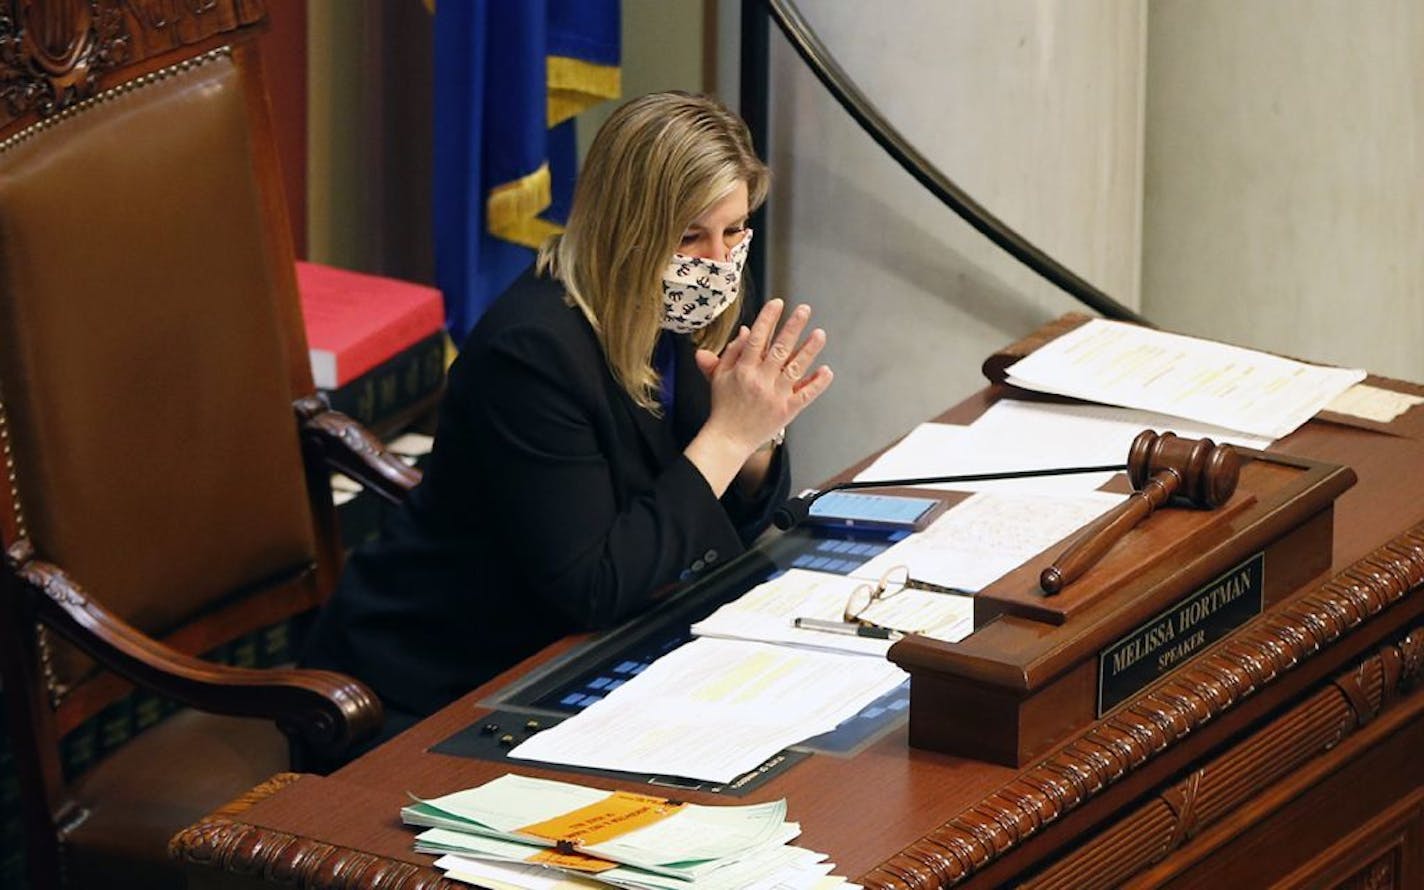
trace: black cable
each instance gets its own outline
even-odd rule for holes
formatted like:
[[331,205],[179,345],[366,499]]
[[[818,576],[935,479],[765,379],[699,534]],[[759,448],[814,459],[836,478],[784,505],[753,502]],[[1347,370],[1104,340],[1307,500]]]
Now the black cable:
[[[790,0],[761,0],[796,52],[837,101],[881,148],[897,161],[903,169],[971,226],[1019,261],[1074,298],[1106,317],[1151,326],[1143,316],[1109,296],[1056,261],[989,212],[925,158],[884,118],[834,60]],[[743,15],[747,13],[749,4],[744,4]]]

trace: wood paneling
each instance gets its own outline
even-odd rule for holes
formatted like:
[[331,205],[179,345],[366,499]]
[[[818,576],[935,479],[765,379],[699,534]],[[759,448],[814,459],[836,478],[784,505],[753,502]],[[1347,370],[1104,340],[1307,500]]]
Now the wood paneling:
[[[1221,755],[1162,788],[1155,797],[1098,834],[1077,851],[1020,885],[1027,890],[1077,890],[1118,886],[1153,863],[1170,856],[1206,827],[1222,822],[1215,834],[1125,885],[1144,889],[1161,886],[1210,888],[1212,878],[1243,887],[1243,865],[1263,872],[1251,875],[1250,887],[1294,870],[1310,847],[1297,847],[1295,833],[1274,835],[1285,846],[1266,855],[1254,847],[1223,870],[1222,863],[1233,858],[1226,838],[1272,819],[1278,825],[1291,819],[1279,812],[1302,805],[1293,802],[1314,773],[1348,763],[1353,751],[1330,754],[1344,738],[1373,721],[1400,691],[1419,679],[1417,668],[1424,651],[1424,628],[1343,673],[1300,704]],[[1307,869],[1313,874],[1344,863],[1357,869],[1368,841],[1384,835],[1397,839],[1400,818],[1418,820],[1423,791],[1391,808],[1384,826],[1364,826]],[[1399,746],[1399,724],[1424,714],[1424,694],[1415,694],[1395,707],[1367,756],[1385,761],[1388,750]],[[1307,807],[1300,815],[1312,821],[1315,833],[1349,834],[1354,826],[1339,819],[1344,809],[1323,812]],[[1375,794],[1391,795],[1398,773],[1372,783]],[[1327,886],[1294,878],[1284,886]],[[1415,673],[1405,676],[1399,665],[1413,663]],[[1407,772],[1424,774],[1424,768],[1406,765]],[[1209,855],[1214,876],[1201,864]],[[1405,737],[1417,740],[1423,736],[1417,729]],[[1350,796],[1365,797],[1362,789]]]

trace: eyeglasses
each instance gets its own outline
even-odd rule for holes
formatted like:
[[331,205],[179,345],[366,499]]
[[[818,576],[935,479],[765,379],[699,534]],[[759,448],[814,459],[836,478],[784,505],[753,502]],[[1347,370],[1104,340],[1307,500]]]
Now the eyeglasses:
[[956,589],[914,579],[910,576],[908,566],[898,565],[888,568],[875,584],[865,583],[853,588],[847,600],[843,614],[843,621],[848,624],[855,624],[906,633],[918,633],[923,631],[879,624],[865,617],[865,613],[878,603],[884,603],[907,589],[913,589],[939,593],[963,593]]

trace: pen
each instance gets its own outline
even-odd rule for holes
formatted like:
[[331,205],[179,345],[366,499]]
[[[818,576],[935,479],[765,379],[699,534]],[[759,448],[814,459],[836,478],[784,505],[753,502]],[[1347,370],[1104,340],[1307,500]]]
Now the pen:
[[883,627],[867,626],[857,623],[827,620],[805,617],[797,617],[794,621],[794,626],[801,629],[850,635],[867,638],[886,640],[899,640],[902,634]]

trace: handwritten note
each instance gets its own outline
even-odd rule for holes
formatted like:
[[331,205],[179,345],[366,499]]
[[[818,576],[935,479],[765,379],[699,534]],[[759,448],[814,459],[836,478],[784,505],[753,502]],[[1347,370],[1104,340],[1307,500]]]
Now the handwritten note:
[[897,543],[857,570],[861,574],[880,573],[896,565],[904,565],[915,579],[968,591],[979,590],[1078,529],[1121,501],[1124,495],[1092,492],[1071,496],[978,493],[961,502],[921,532]]

